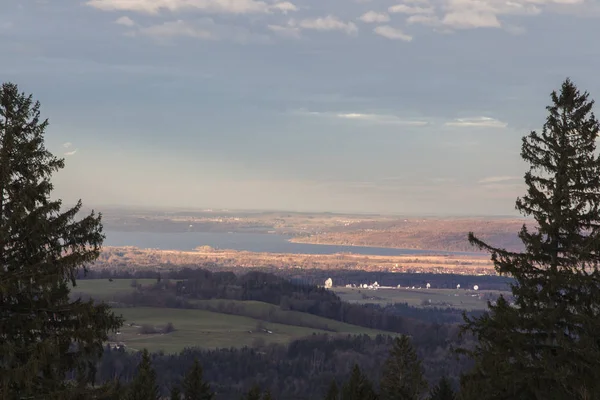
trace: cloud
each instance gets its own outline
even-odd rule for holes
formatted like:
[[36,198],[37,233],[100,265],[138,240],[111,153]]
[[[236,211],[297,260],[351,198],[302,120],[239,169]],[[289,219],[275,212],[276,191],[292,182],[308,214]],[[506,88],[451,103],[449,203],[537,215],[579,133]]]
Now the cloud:
[[201,39],[216,39],[213,33],[205,29],[201,29],[192,25],[188,22],[181,20],[177,20],[175,21],[169,21],[161,24],[144,27],[139,28],[137,32],[142,35],[160,39],[167,39],[175,37],[187,37]]
[[373,11],[369,11],[364,14],[357,19],[361,20],[362,22],[369,23],[380,23],[387,22],[391,19],[387,13],[380,13]]
[[253,32],[243,26],[218,24],[211,18],[202,18],[192,21],[177,20],[164,22],[160,24],[145,26],[138,26],[126,34],[132,36],[145,36],[153,39],[160,44],[171,44],[176,38],[184,38],[200,40],[225,40],[243,44],[251,43],[268,43],[272,40],[269,36],[262,33]]
[[409,6],[405,4],[398,4],[400,5],[395,5],[388,8],[389,13],[394,13],[411,14],[409,15],[418,14],[430,14],[434,13],[434,8],[430,7]]
[[198,10],[209,13],[236,14],[257,14],[261,13],[265,14],[274,11],[278,11],[284,13],[291,11],[296,11],[296,6],[288,1],[269,4],[260,0],[88,0],[85,5],[104,11],[127,11],[151,14],[158,14],[163,11],[176,12],[188,10]]
[[374,29],[374,32],[379,35],[392,40],[400,40],[408,42],[412,40],[412,36],[409,35],[396,28],[394,28],[388,25],[382,25],[384,26],[379,26]]
[[284,36],[288,36],[296,38],[300,38],[300,30],[301,29],[296,26],[282,25],[278,25],[271,24],[267,25],[267,27],[271,31]]
[[396,116],[390,115],[374,114],[352,113],[341,113],[336,115],[338,118],[354,120],[359,120],[379,123],[388,124],[395,124],[417,126],[424,126],[429,124],[425,121],[412,120],[408,120],[402,119]]
[[446,14],[441,23],[452,28],[461,29],[484,28],[500,28],[501,24],[496,15],[490,12],[466,11],[459,12],[454,12]]
[[421,24],[434,27],[438,32],[447,32],[452,30],[486,28],[501,28],[512,34],[519,34],[524,33],[522,29],[506,23],[502,17],[507,16],[532,16],[540,14],[545,10],[560,11],[566,12],[577,7],[582,8],[586,0],[443,0],[436,0],[432,1],[426,0],[405,0],[400,3],[387,8],[390,13],[408,14],[407,23],[412,24]]
[[68,148],[72,146],[72,143],[71,142],[67,142],[63,144],[64,149],[65,148]]
[[349,35],[356,34],[358,30],[357,26],[352,22],[345,22],[332,15],[325,16],[327,17],[310,18],[301,20],[297,22],[293,20],[288,21],[288,25],[292,27],[297,27],[304,29],[322,31],[341,31]]
[[409,24],[420,24],[432,26],[436,26],[440,25],[441,22],[436,15],[428,15],[418,14],[416,15],[412,15],[407,18],[406,22]]
[[492,176],[481,179],[477,182],[480,184],[491,184],[510,181],[523,179],[521,178],[523,177],[513,176]]
[[479,127],[502,128],[506,128],[507,124],[496,119],[488,117],[475,117],[471,118],[459,118],[452,121],[446,122],[445,125],[451,127]]
[[75,153],[79,150],[77,149],[67,152],[64,153],[64,156],[71,156],[75,154],[77,154]]
[[420,120],[408,119],[404,119],[394,115],[387,114],[365,113],[349,112],[345,113],[335,112],[320,112],[301,110],[296,113],[304,115],[319,116],[352,121],[368,122],[378,124],[391,124],[409,126],[424,126],[429,125],[429,122]]
[[130,18],[126,16],[123,16],[114,21],[115,24],[121,25],[129,27],[132,27],[136,25],[134,21]]
[[283,2],[277,3],[271,6],[271,9],[274,9],[279,11],[283,13],[283,14],[287,14],[289,12],[294,12],[298,10],[298,9],[293,3],[289,2],[285,1],[287,2]]

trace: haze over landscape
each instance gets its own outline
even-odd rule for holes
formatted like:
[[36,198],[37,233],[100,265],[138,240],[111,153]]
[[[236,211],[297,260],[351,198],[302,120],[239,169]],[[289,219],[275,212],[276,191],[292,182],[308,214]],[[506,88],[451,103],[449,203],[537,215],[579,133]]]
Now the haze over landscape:
[[594,79],[600,66],[600,50],[577,38],[599,36],[600,5],[592,0],[460,1],[307,1],[303,2],[191,0],[5,1],[0,16],[0,72],[5,80],[19,82],[25,92],[34,92],[50,122],[47,145],[54,153],[67,155],[67,167],[55,176],[56,195],[71,203],[84,195],[88,206],[110,205],[430,214],[457,214],[514,215],[513,200],[523,192],[522,177],[526,167],[519,158],[520,139],[530,130],[542,127],[549,90],[567,74],[593,94],[600,93],[600,83]]

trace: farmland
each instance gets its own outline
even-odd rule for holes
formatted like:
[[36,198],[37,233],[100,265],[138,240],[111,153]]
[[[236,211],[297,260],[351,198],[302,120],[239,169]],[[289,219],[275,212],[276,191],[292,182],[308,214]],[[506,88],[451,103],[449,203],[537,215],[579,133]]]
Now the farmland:
[[[123,316],[125,323],[118,335],[112,337],[110,342],[122,344],[131,351],[147,348],[151,351],[178,352],[187,347],[224,348],[250,346],[259,348],[272,343],[285,343],[317,333],[340,334],[362,334],[375,335],[383,332],[353,325],[297,311],[281,310],[278,306],[258,301],[238,301],[214,299],[192,301],[199,309],[185,309],[158,307],[122,307],[114,308],[115,314]],[[76,297],[82,296],[110,302],[119,301],[121,297],[135,290],[131,287],[132,279],[115,279],[111,281],[103,279],[79,280],[72,293]],[[207,307],[213,310],[224,309],[232,305],[244,311],[244,316],[206,310]],[[143,286],[155,283],[157,279],[136,279],[136,283]],[[293,320],[295,324],[284,324],[270,321]],[[175,329],[170,332],[164,330],[169,323]]]
[[417,307],[449,307],[467,310],[481,310],[487,308],[486,295],[498,296],[501,292],[497,291],[481,291],[448,289],[402,288],[370,290],[366,289],[338,287],[333,289],[338,296],[346,302],[363,304],[367,303],[384,305],[396,303],[406,303],[410,306]]
[[[106,301],[116,301],[121,296],[130,293],[135,289],[131,285],[133,279],[115,279],[111,281],[107,279],[85,279],[76,281],[76,286],[72,288],[71,292],[73,296],[93,297],[95,300]],[[156,279],[137,279],[135,280],[138,284],[145,285],[156,283]]]
[[[220,348],[242,347],[246,346],[259,347],[273,343],[287,343],[293,340],[312,335],[312,333],[334,333],[317,329],[266,322],[254,318],[192,309],[182,309],[143,307],[132,307],[114,309],[116,314],[121,314],[125,320],[125,324],[119,334],[114,337],[114,342],[123,343],[127,348],[135,351],[146,347],[151,351],[157,351],[161,350],[168,354],[178,352],[187,347]],[[374,334],[379,332],[373,330],[331,321],[339,330],[338,334]],[[143,326],[149,326],[157,328],[158,333],[144,334],[139,332]],[[173,325],[175,331],[168,333],[161,333],[160,329],[169,323]]]

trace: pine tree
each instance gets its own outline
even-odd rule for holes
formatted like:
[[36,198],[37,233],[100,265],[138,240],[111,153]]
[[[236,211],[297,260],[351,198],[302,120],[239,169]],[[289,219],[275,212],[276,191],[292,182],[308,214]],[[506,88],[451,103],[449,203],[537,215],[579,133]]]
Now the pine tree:
[[457,400],[456,394],[450,382],[446,377],[442,377],[436,386],[431,389],[429,396],[429,400]]
[[341,400],[377,400],[378,398],[371,382],[361,371],[357,364],[355,364],[349,379],[343,386]]
[[380,394],[382,400],[413,400],[420,399],[421,395],[427,388],[427,383],[424,378],[421,363],[409,339],[405,334],[400,337],[395,338],[394,343],[389,356],[384,364],[380,384]]
[[156,373],[152,366],[150,355],[147,349],[143,349],[142,356],[136,376],[129,386],[127,400],[156,400],[160,399],[160,394],[156,379]]
[[69,299],[70,289],[75,283],[76,276],[98,257],[104,237],[102,233],[101,216],[93,213],[76,220],[82,206],[80,200],[74,207],[64,210],[61,201],[50,199],[53,186],[50,180],[53,173],[64,167],[64,160],[56,158],[44,147],[44,134],[49,122],[40,118],[40,103],[33,101],[32,96],[20,93],[16,84],[7,83],[0,85],[0,399],[64,399],[94,396],[93,382],[96,362],[103,353],[102,343],[108,339],[108,333],[119,328],[123,322],[112,313],[107,305]]
[[182,385],[183,389],[183,400],[210,400],[215,396],[210,389],[210,385],[203,380],[203,369],[196,358],[191,368],[185,377]]
[[264,393],[262,399],[263,400],[273,400],[273,398],[269,389],[267,389]]
[[171,388],[170,395],[170,400],[181,400],[181,391],[178,386],[174,386]]
[[518,234],[526,249],[522,252],[511,252],[488,245],[469,233],[470,243],[490,252],[497,272],[515,278],[511,288],[514,306],[502,297],[493,305],[489,304],[489,312],[478,318],[465,318],[464,331],[473,334],[478,341],[474,348],[461,350],[475,360],[475,367],[460,380],[465,392],[476,393],[480,399],[600,399],[600,273],[598,269],[600,258],[600,159],[596,154],[596,141],[600,127],[592,111],[594,102],[588,99],[589,93],[581,93],[568,78],[562,85],[560,92],[551,92],[552,104],[547,107],[548,116],[541,133],[533,132],[523,138],[521,157],[531,165],[525,176],[527,194],[516,201],[516,207],[524,216],[533,217],[537,226],[531,230],[525,223]]
[[324,400],[338,400],[339,398],[339,389],[335,380],[334,378],[331,383],[329,387]]
[[243,399],[248,400],[260,400],[262,391],[258,385],[253,385],[249,390],[246,395]]

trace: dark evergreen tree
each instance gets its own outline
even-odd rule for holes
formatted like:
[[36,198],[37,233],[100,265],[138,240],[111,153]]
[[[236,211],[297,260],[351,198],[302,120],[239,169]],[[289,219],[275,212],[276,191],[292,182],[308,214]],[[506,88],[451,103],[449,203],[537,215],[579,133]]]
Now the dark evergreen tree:
[[273,400],[273,398],[270,390],[268,388],[264,393],[262,399],[263,400]]
[[156,400],[160,399],[160,392],[156,380],[156,373],[152,366],[150,355],[148,350],[144,349],[141,360],[139,364],[136,376],[129,386],[127,400]]
[[170,400],[181,400],[181,391],[178,386],[173,386],[170,391]]
[[423,393],[427,388],[427,383],[424,378],[421,363],[412,345],[408,336],[404,335],[395,339],[390,355],[384,364],[380,384],[380,395],[382,400],[415,400],[420,399]]
[[592,111],[593,103],[587,92],[581,93],[568,78],[562,85],[560,93],[552,92],[548,115],[541,133],[533,132],[523,138],[521,156],[531,167],[524,177],[528,193],[516,201],[516,208],[523,214],[534,219],[536,227],[531,228],[524,224],[519,234],[524,246],[524,252],[511,252],[488,245],[470,233],[469,238],[471,243],[490,252],[497,272],[515,278],[511,288],[515,305],[501,297],[495,305],[489,305],[489,312],[478,318],[465,318],[464,332],[473,333],[478,342],[473,348],[461,350],[475,360],[475,368],[460,381],[466,393],[475,393],[479,399],[600,399],[600,273],[598,269],[600,258],[600,160],[595,150],[600,126]]
[[325,399],[326,400],[338,400],[339,398],[339,389],[335,380],[334,378],[331,383],[326,394]]
[[442,377],[436,386],[431,389],[428,400],[456,400],[457,398],[456,394],[454,390],[450,381],[446,377]]
[[83,205],[79,201],[75,207],[64,210],[61,201],[50,199],[53,186],[50,180],[53,173],[64,167],[64,160],[56,158],[44,147],[44,134],[49,121],[40,118],[40,104],[18,90],[17,85],[7,83],[0,85],[0,399],[61,399],[93,397],[97,391],[92,387],[96,363],[103,351],[102,343],[107,340],[109,332],[116,330],[123,322],[113,315],[107,305],[70,299],[69,294],[77,274],[98,257],[104,237],[102,233],[101,216],[93,213],[75,220]]
[[378,398],[371,382],[362,372],[357,364],[355,364],[349,379],[342,387],[341,400],[377,400]]
[[210,388],[210,386],[203,378],[203,369],[196,358],[191,368],[185,377],[182,385],[183,389],[183,400],[209,400],[213,399],[214,395]]
[[261,392],[262,394],[261,388],[257,385],[253,385],[249,390],[246,395],[246,396],[242,398],[245,400],[261,400]]

